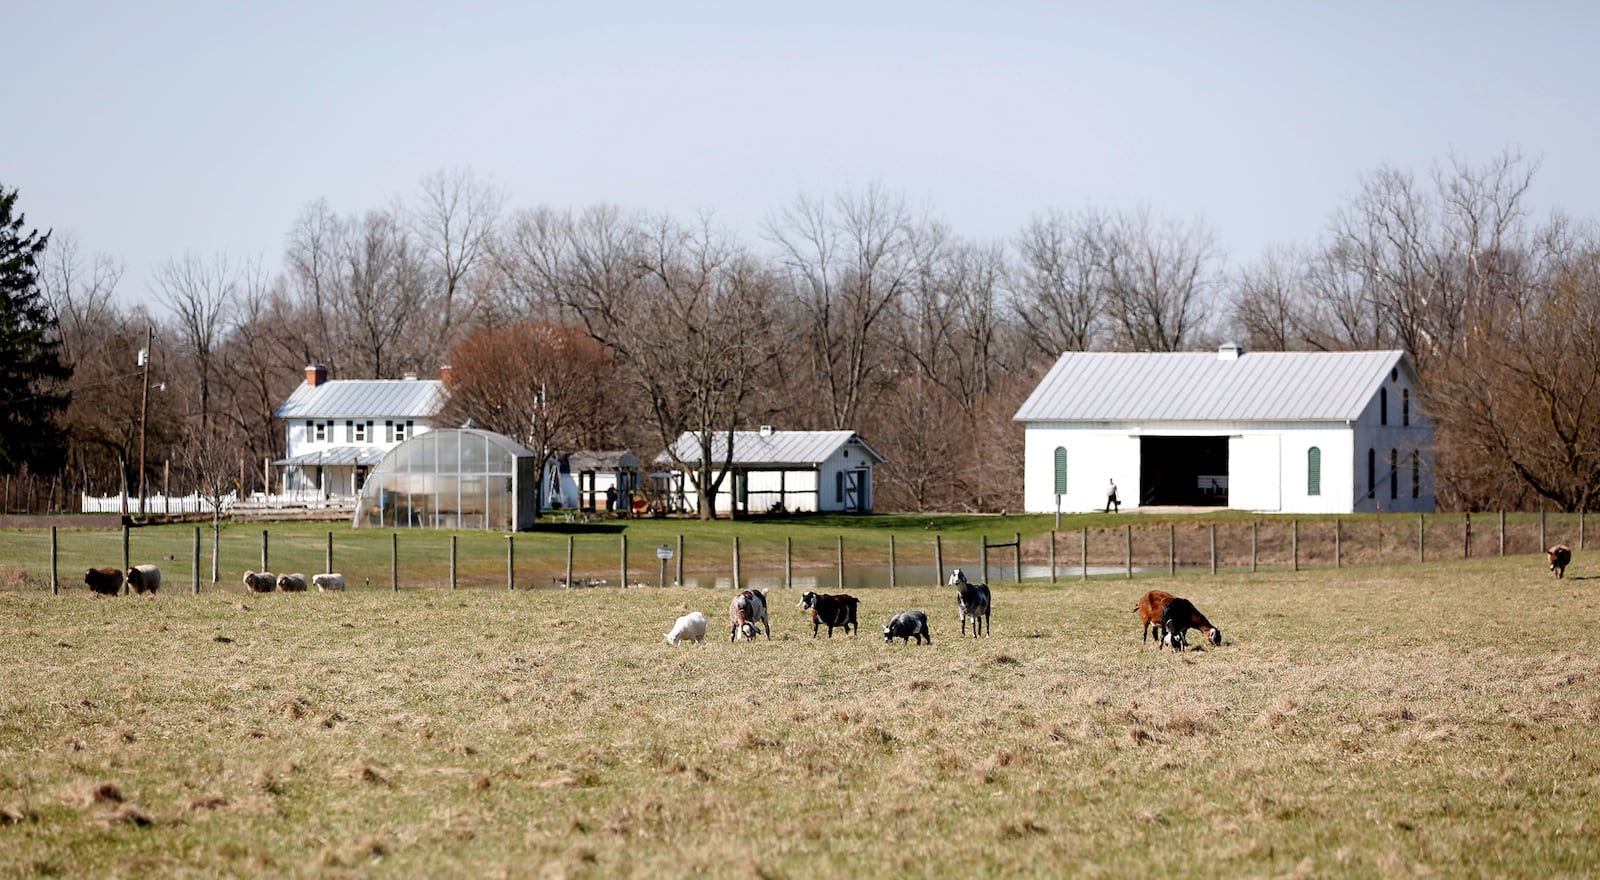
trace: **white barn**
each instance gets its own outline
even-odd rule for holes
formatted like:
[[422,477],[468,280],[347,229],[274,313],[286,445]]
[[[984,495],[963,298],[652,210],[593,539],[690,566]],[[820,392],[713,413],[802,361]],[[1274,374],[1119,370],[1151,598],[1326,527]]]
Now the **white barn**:
[[285,421],[286,457],[272,463],[281,468],[283,495],[325,499],[358,495],[366,477],[391,449],[432,429],[446,398],[442,380],[420,380],[413,375],[393,380],[330,380],[327,366],[316,364],[306,366],[304,380],[274,414]]
[[1024,506],[1031,513],[1104,510],[1108,483],[1115,480],[1123,509],[1145,506],[1211,506],[1280,513],[1433,512],[1432,426],[1419,407],[1418,378],[1407,356],[1400,351],[1246,353],[1236,345],[1224,345],[1215,353],[1064,352],[1013,418],[1025,428]]
[[[733,451],[730,467],[715,499],[717,513],[765,513],[780,509],[790,512],[823,512],[870,513],[873,507],[873,468],[885,460],[852,431],[784,431],[763,425],[759,431],[733,431]],[[699,460],[698,434],[685,431],[672,447],[680,460],[693,464]],[[690,474],[679,470],[675,489],[681,492],[687,511],[697,511],[699,500]],[[717,461],[729,461],[726,431],[714,435],[713,455]],[[670,465],[671,458],[664,452],[656,461]]]

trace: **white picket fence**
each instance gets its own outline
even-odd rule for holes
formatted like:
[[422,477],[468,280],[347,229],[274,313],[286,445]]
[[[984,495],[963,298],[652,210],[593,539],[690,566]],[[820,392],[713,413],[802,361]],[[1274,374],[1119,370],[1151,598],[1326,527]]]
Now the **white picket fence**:
[[[144,498],[144,510],[145,514],[174,514],[213,513],[212,500],[196,493],[184,496],[151,495]],[[81,494],[81,513],[112,513],[121,514],[124,510],[136,515],[140,509],[139,497],[107,496],[93,496]],[[236,494],[231,492],[220,500],[222,509],[225,513],[237,503]]]

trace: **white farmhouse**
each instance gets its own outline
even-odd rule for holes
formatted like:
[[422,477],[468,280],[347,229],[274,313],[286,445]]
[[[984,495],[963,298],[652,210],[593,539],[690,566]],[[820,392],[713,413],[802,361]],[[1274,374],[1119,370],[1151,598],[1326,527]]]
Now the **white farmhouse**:
[[286,456],[273,463],[282,469],[282,494],[321,499],[356,496],[367,476],[387,452],[408,439],[431,430],[446,398],[442,380],[419,380],[413,373],[396,380],[329,380],[327,366],[316,364],[306,366],[305,380],[274,414],[286,423]]
[[1031,512],[1104,510],[1108,484],[1115,481],[1123,510],[1143,506],[1211,506],[1282,513],[1431,512],[1434,508],[1432,426],[1419,406],[1418,378],[1402,351],[1247,353],[1231,343],[1212,353],[1064,352],[1014,417],[1025,429],[1024,506]]
[[[733,431],[733,451],[729,472],[720,487],[715,502],[717,513],[765,513],[774,511],[870,513],[872,509],[874,466],[885,460],[852,431],[784,431],[763,425],[759,431]],[[686,431],[673,446],[678,458],[692,466],[700,459],[698,434]],[[697,511],[699,501],[691,473],[679,471],[676,491],[681,491],[686,510]],[[728,461],[728,432],[718,432],[713,438],[713,457],[718,462]],[[671,459],[665,452],[656,461],[667,464]]]

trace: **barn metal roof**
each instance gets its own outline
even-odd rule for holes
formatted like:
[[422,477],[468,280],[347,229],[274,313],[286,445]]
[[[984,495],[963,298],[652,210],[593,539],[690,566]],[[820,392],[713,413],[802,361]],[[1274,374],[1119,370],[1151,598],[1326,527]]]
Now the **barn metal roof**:
[[[753,431],[734,431],[734,464],[747,467],[766,466],[819,465],[844,446],[855,441],[880,464],[885,460],[852,431],[791,431],[775,430],[768,433]],[[673,446],[680,459],[687,461],[699,460],[698,435],[686,431]],[[720,462],[726,454],[727,432],[718,432],[713,438],[713,457]],[[657,461],[670,460],[664,454]]]
[[1339,352],[1247,352],[1230,359],[1215,353],[1143,353],[1071,352],[1063,353],[1013,418],[1017,421],[1343,421],[1356,419],[1394,369],[1407,362],[1402,350]]
[[431,418],[437,415],[446,400],[443,384],[440,380],[329,380],[315,387],[302,383],[276,412],[276,416],[287,419],[344,418]]

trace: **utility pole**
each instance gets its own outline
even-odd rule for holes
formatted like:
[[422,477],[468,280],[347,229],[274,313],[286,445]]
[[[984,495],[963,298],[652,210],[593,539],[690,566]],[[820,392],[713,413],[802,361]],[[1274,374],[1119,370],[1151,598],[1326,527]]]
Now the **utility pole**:
[[139,444],[140,457],[139,461],[138,478],[140,495],[139,512],[141,517],[145,515],[146,495],[145,461],[146,453],[146,426],[148,406],[149,378],[149,364],[153,342],[153,326],[147,326],[147,346],[139,352],[139,364],[142,368],[143,374]]

